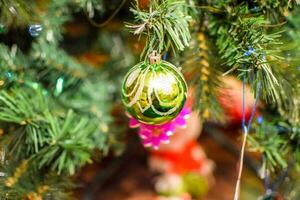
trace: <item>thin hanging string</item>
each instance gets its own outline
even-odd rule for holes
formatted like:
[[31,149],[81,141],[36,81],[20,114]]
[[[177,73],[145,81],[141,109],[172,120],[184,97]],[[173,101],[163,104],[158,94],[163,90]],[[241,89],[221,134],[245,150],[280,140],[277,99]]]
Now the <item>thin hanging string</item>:
[[167,58],[167,53],[168,55],[167,51],[165,54],[164,52],[163,59],[164,60],[168,59]]
[[255,101],[253,106],[250,118],[248,122],[248,125],[246,125],[245,112],[245,88],[246,82],[245,73],[243,76],[242,99],[242,125],[243,137],[243,141],[241,151],[240,159],[240,163],[239,167],[238,176],[235,189],[234,200],[239,200],[240,189],[240,185],[243,167],[245,150],[246,143],[249,130],[255,114],[258,101],[260,95],[260,91],[261,87],[260,83],[258,84],[258,88]]
[[[243,78],[242,91],[242,130],[244,129],[245,125],[245,91],[244,93],[245,89],[245,86],[246,78],[245,74],[243,74]],[[245,67],[243,64],[243,69],[245,69]]]
[[[257,105],[259,98],[261,90],[261,85],[259,82],[257,88],[258,86],[258,88],[255,101],[254,103],[254,107],[253,107],[252,111],[248,124],[247,129],[247,133],[249,132],[250,128],[252,122],[256,111]],[[243,84],[245,84],[244,82]]]
[[246,143],[247,138],[248,134],[247,129],[248,128],[244,127],[244,131],[242,132],[244,132],[242,147],[241,151],[240,162],[238,176],[235,189],[234,200],[239,200],[240,189],[240,185],[242,173],[244,160],[244,155]]

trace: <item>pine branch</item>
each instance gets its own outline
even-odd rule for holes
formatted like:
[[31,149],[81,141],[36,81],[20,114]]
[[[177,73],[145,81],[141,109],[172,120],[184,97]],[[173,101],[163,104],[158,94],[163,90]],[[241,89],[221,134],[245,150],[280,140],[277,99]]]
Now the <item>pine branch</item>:
[[93,18],[95,14],[95,11],[99,12],[103,12],[105,8],[104,7],[102,0],[80,0],[75,3],[78,3],[81,8],[87,13],[89,18]]
[[47,110],[46,102],[47,102],[42,93],[39,89],[33,93],[26,93],[29,92],[22,89],[12,89],[10,92],[0,91],[0,120],[6,122],[15,123],[20,125],[33,124],[41,119],[42,112]]
[[[300,165],[300,160],[296,159],[295,154],[299,148],[299,137],[300,130],[283,121],[276,117],[272,116],[272,119],[267,120],[265,119],[259,124],[254,124],[253,129],[254,134],[250,134],[248,142],[250,149],[248,150],[253,151],[260,152],[265,158],[262,165],[262,170],[271,170],[273,173],[275,169],[285,169],[287,166],[287,160],[291,159]],[[296,134],[298,138],[294,138]]]
[[[107,136],[99,133],[108,132],[108,125],[110,118],[107,114],[110,108],[107,104],[106,100],[101,92],[104,92],[105,85],[102,78],[97,81],[97,85],[103,85],[103,90],[99,90],[99,94],[95,96],[95,91],[100,88],[95,84],[87,83],[82,83],[89,70],[86,69],[74,59],[58,47],[58,43],[61,37],[61,30],[62,26],[70,17],[70,13],[67,7],[63,12],[57,12],[58,9],[67,5],[69,1],[65,1],[54,1],[49,5],[48,10],[43,16],[45,24],[43,31],[33,44],[31,54],[25,58],[27,62],[22,63],[22,54],[11,53],[5,46],[1,46],[3,49],[0,54],[4,59],[0,60],[7,69],[0,71],[5,73],[10,70],[14,70],[15,79],[10,89],[0,91],[0,121],[14,128],[3,138],[3,143],[6,148],[9,155],[15,155],[14,159],[18,159],[26,157],[31,159],[41,168],[50,168],[59,174],[66,172],[73,174],[77,168],[91,161],[91,157],[92,151],[96,148],[103,151],[108,151]],[[65,103],[63,108],[59,102],[64,98],[56,98],[63,93],[73,100],[71,104]],[[78,93],[74,93],[74,88],[80,88]],[[76,114],[72,110],[72,108],[76,110]],[[24,70],[26,67],[26,74]],[[65,99],[66,102],[70,100]]]
[[[109,104],[112,100],[108,85],[105,81],[106,77],[100,76],[101,72],[88,68],[78,62],[61,48],[59,44],[62,40],[63,26],[67,21],[71,20],[72,14],[71,6],[77,5],[69,0],[54,0],[49,3],[45,9],[40,12],[37,21],[43,29],[33,40],[30,52],[22,54],[15,44],[10,49],[1,43],[0,48],[0,119],[2,134],[0,142],[6,154],[4,166],[0,166],[0,172],[6,175],[0,178],[0,199],[18,199],[45,198],[64,199],[67,193],[65,189],[70,188],[70,184],[64,183],[66,177],[60,174],[73,175],[78,168],[92,161],[94,150],[98,150],[98,155],[107,153],[111,143],[116,144],[116,135],[108,135],[111,118],[109,114],[111,108]],[[29,161],[28,170],[19,170],[19,163],[25,159]],[[12,184],[4,184],[8,179]]]
[[262,87],[262,97],[267,100],[274,102],[279,99],[279,91],[282,89],[277,77],[276,70],[272,67],[272,63],[279,62],[282,58],[276,54],[275,47],[279,45],[280,32],[270,33],[266,33],[266,26],[268,23],[263,16],[251,16],[247,7],[247,6],[240,5],[235,7],[228,13],[222,19],[213,17],[209,18],[211,22],[209,28],[211,34],[216,37],[216,44],[219,50],[221,57],[225,62],[224,64],[230,68],[226,73],[227,74],[234,71],[238,71],[240,74],[247,73],[248,81],[252,86],[253,90],[258,90],[258,83],[260,83]]
[[51,43],[57,46],[58,46],[58,42],[60,42],[63,38],[62,34],[64,30],[63,27],[64,24],[72,19],[72,15],[70,7],[70,0],[52,0],[48,5],[46,8],[46,11],[41,12],[40,21],[40,26],[41,24],[43,30],[41,32],[36,40],[37,43]]
[[281,84],[283,88],[280,92],[281,98],[278,104],[278,109],[283,118],[289,121],[293,126],[298,127],[300,123],[300,86],[300,73],[299,69],[300,61],[299,57],[300,55],[300,40],[299,31],[300,27],[299,25],[300,21],[300,17],[299,12],[300,8],[298,5],[293,11],[289,13],[286,18],[287,22],[286,26],[284,28],[285,31],[281,39],[283,41],[284,45],[281,46],[281,54],[284,58],[284,62],[276,63],[276,67],[278,70],[282,78]]
[[0,23],[6,27],[10,27],[15,26],[13,27],[20,26],[24,26],[28,24],[33,21],[33,20],[36,16],[32,13],[36,13],[35,1],[31,0],[25,1],[27,2],[20,0],[1,0],[0,3],[0,7],[1,19]]
[[66,91],[61,94],[59,98],[58,97],[59,102],[63,104],[65,108],[72,109],[77,113],[84,114],[88,116],[92,116],[93,118],[97,118],[101,123],[105,123],[105,127],[111,121],[110,116],[106,116],[105,113],[109,113],[110,107],[107,102],[111,101],[110,97],[102,94],[107,94],[108,92],[107,84],[103,84],[103,77],[89,77],[90,79],[83,82],[80,86],[76,87],[78,92],[74,94],[72,91]]
[[198,84],[200,87],[200,96],[198,104],[200,107],[200,113],[202,109],[202,111],[203,119],[208,119],[211,117],[211,113],[213,113],[216,118],[221,119],[220,115],[222,115],[222,112],[219,104],[217,99],[218,97],[218,93],[217,91],[220,85],[221,81],[219,78],[220,74],[218,70],[210,65],[209,61],[209,57],[207,41],[206,37],[204,32],[200,32],[198,35],[199,49],[199,55],[200,59],[201,59],[199,63],[201,67],[200,76],[200,81]]
[[[10,200],[23,199],[33,199],[37,198],[44,199],[48,198],[59,199],[69,199],[69,194],[66,189],[73,187],[70,178],[63,176],[57,176],[56,174],[46,173],[43,171],[38,171],[33,164],[27,161],[25,166],[24,160],[16,163],[10,162],[0,167],[1,173],[2,171],[5,175],[0,178],[0,199]],[[16,175],[20,176],[17,179]],[[10,184],[14,182],[13,186]]]
[[195,99],[196,99],[194,107],[200,111],[201,119],[205,120],[212,119],[212,118],[222,120],[222,110],[219,104],[217,99],[219,94],[218,90],[220,86],[221,82],[220,77],[220,73],[217,68],[211,65],[212,61],[211,57],[210,57],[212,53],[209,45],[209,41],[206,37],[205,32],[201,31],[194,35],[195,40],[192,40],[191,46],[189,50],[185,52],[183,58],[185,59],[183,62],[183,69],[189,81],[189,83],[193,89],[195,94]]
[[[279,165],[283,168],[287,167],[286,166],[286,162],[282,154],[277,151],[284,143],[284,140],[278,138],[273,138],[272,140],[268,140],[263,143],[257,142],[253,137],[249,137],[249,143],[251,148],[248,150],[250,151],[262,153],[266,158],[265,164],[262,165],[267,167],[266,168],[270,169],[273,171],[275,170],[275,166],[276,167]],[[261,141],[264,139],[268,139],[266,138],[260,138],[260,142]],[[276,144],[274,145],[272,147],[272,144]],[[262,169],[265,170],[267,169]]]
[[172,1],[164,0],[160,4],[158,0],[154,0],[156,1],[151,1],[150,5],[149,10],[145,11],[139,9],[137,4],[134,8],[129,9],[134,15],[136,24],[128,24],[127,27],[130,28],[135,35],[146,35],[146,45],[142,53],[142,57],[147,56],[151,51],[156,50],[160,53],[168,50],[169,46],[175,51],[177,50],[181,51],[188,46],[190,41],[191,37],[189,30],[189,23],[192,19],[190,15],[188,15],[188,10],[189,8],[184,1],[180,0]]
[[[32,60],[32,69],[33,73],[37,73],[36,76],[37,77],[36,81],[44,83],[44,86],[51,91],[54,96],[57,96],[61,94],[63,90],[77,87],[86,77],[89,70],[62,49],[60,48],[59,43],[62,39],[63,25],[67,22],[71,20],[71,10],[69,6],[71,2],[68,0],[55,0],[48,6],[48,10],[41,17],[43,24],[42,23],[43,30],[39,36],[32,45],[30,56]],[[61,13],[56,11],[61,10]]]
[[28,61],[24,55],[21,52],[16,45],[13,45],[10,50],[6,45],[2,44],[0,44],[0,63],[2,75],[4,72],[11,71],[17,71],[22,70],[28,67],[29,65]]
[[77,168],[91,161],[91,154],[94,149],[99,146],[97,137],[103,138],[104,136],[97,135],[100,130],[98,126],[99,122],[95,119],[92,120],[83,116],[79,116],[70,111],[65,116],[62,112],[60,115],[55,115],[49,111],[50,106],[41,90],[21,88],[15,89],[8,93],[4,91],[0,91],[0,120],[3,122],[17,123],[23,131],[23,137],[20,138],[19,131],[7,134],[11,139],[10,143],[5,145],[9,155],[15,155],[15,160],[25,156],[28,157],[38,164],[39,168],[43,168],[50,167],[59,174],[63,172],[67,172],[72,175]]
[[[79,63],[72,57],[55,45],[42,40],[37,43],[33,44],[31,55],[33,64],[32,65],[32,71],[34,67],[35,74],[37,71],[36,77],[38,82],[47,83],[43,86],[45,86],[52,91],[55,95],[59,95],[62,91],[64,89],[75,87],[86,78],[88,71],[86,68]],[[64,88],[59,88],[59,82],[62,82]]]
[[286,16],[289,11],[289,10],[293,9],[296,5],[300,3],[300,1],[296,0],[254,0],[254,1],[249,3],[249,4],[252,3],[253,4],[251,9],[250,9],[252,13],[256,13],[261,12],[265,15],[268,20],[275,23],[279,23],[283,21],[284,19],[283,15],[284,16]]
[[50,165],[52,169],[56,171],[60,174],[66,171],[70,174],[74,174],[76,169],[81,166],[91,161],[91,155],[92,151],[95,147],[93,141],[93,135],[96,131],[97,127],[95,123],[91,123],[89,119],[76,116],[70,111],[65,117],[64,121],[60,121],[59,119],[54,117],[48,113],[46,115],[46,120],[50,123],[46,130],[48,134],[45,139],[47,144],[37,154],[33,156],[40,168],[42,168]]

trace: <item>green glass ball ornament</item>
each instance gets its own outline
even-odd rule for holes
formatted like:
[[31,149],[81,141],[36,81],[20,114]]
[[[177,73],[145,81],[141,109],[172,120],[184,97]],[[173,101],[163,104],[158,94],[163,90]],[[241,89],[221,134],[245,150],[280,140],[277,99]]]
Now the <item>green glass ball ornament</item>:
[[140,62],[132,68],[130,70],[125,77],[122,86],[122,100],[128,113],[134,118],[140,122],[147,124],[158,125],[166,123],[176,117],[182,109],[185,103],[187,96],[187,85],[182,74],[175,66],[168,62],[160,60],[160,56],[153,54],[150,57],[149,61]]

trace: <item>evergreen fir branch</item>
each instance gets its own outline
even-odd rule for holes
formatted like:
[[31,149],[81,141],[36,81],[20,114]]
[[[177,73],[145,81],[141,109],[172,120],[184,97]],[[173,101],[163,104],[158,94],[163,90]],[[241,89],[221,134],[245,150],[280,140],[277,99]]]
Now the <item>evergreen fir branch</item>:
[[[29,199],[34,197],[42,199],[50,198],[53,199],[69,199],[70,197],[67,189],[73,187],[70,178],[65,176],[58,176],[54,174],[49,173],[45,174],[45,171],[38,171],[32,163],[28,162],[27,170],[20,173],[18,180],[14,179],[14,174],[21,172],[20,171],[21,162],[11,162],[0,167],[0,171],[6,175],[0,177],[0,199],[8,200],[25,199]],[[8,180],[14,180],[16,181],[13,186],[6,185]]]
[[9,92],[5,91],[4,90],[0,91],[0,120],[3,121],[17,124],[22,125],[30,124],[35,122],[42,118],[42,112],[47,110],[46,104],[46,100],[42,95],[41,91],[33,93],[27,93],[28,91],[20,89],[13,89]]
[[257,90],[257,83],[261,83],[262,87],[262,97],[273,102],[279,99],[279,92],[281,89],[276,72],[272,66],[272,62],[278,62],[281,58],[276,53],[275,46],[280,44],[278,39],[280,36],[280,32],[270,33],[272,34],[267,33],[264,26],[269,23],[261,16],[249,16],[248,8],[244,6],[237,6],[224,20],[211,18],[211,23],[209,29],[211,34],[217,37],[216,42],[220,54],[226,65],[231,68],[225,73],[227,74],[236,70],[247,74],[248,80],[254,90]]
[[248,140],[249,147],[249,151],[253,151],[257,152],[262,153],[263,156],[265,156],[264,162],[262,166],[266,166],[264,170],[268,169],[272,171],[279,168],[286,168],[287,164],[286,160],[289,151],[288,144],[286,138],[285,138],[279,134],[278,130],[280,130],[274,124],[270,123],[264,121],[261,125],[255,125],[254,130],[255,134],[254,135],[250,134]]
[[104,115],[111,109],[109,104],[107,102],[111,101],[111,97],[110,99],[109,96],[103,95],[109,93],[108,88],[108,84],[103,84],[104,80],[103,76],[96,75],[99,77],[89,77],[89,80],[87,80],[77,87],[77,93],[74,94],[73,91],[66,91],[62,93],[58,100],[67,108],[71,109],[78,113],[86,114],[86,115],[98,118],[99,121],[107,123],[110,121],[110,117]]
[[[63,107],[72,109],[80,115],[84,115],[89,116],[90,120],[94,120],[98,127],[99,132],[96,132],[93,139],[97,149],[99,149],[105,154],[111,145],[111,143],[115,143],[124,133],[123,126],[122,128],[120,124],[117,129],[114,129],[113,124],[112,117],[106,113],[111,113],[112,106],[107,102],[111,102],[113,100],[111,92],[113,92],[108,89],[113,85],[103,82],[103,76],[96,75],[97,77],[91,77],[78,87],[77,93],[67,91],[61,94],[58,99],[59,103],[63,105]],[[109,95],[102,95],[104,94],[111,94]]]
[[102,12],[103,12],[105,8],[104,7],[102,0],[81,0],[77,1],[77,2],[82,9],[87,13],[89,18],[93,18],[95,14],[95,11]]
[[[107,31],[112,40],[101,39],[107,46],[107,52],[112,56],[102,71],[87,68],[62,49],[60,44],[63,40],[64,24],[72,19],[74,11],[83,10],[91,17],[103,8],[104,1],[88,0],[52,0],[37,12],[36,1],[0,0],[0,34],[3,34],[2,25],[9,28],[28,25],[34,22],[43,26],[38,36],[29,41],[31,50],[22,53],[15,43],[10,47],[0,43],[0,121],[2,132],[0,143],[6,153],[5,162],[0,163],[0,184],[0,199],[22,199],[42,198],[65,199],[66,189],[72,187],[66,179],[84,164],[91,162],[94,150],[100,150],[104,155],[112,145],[117,151],[125,147],[117,139],[124,137],[123,127],[112,122],[110,102],[115,101],[119,98],[117,86],[126,66],[133,65],[133,55],[130,47],[123,48],[123,42],[109,30],[100,30],[101,34]],[[207,113],[217,114],[219,107],[216,93],[219,83],[219,57],[224,61],[223,70],[236,73],[240,76],[246,74],[247,80],[255,91],[258,84],[263,86],[263,97],[269,100],[278,110],[281,118],[272,123],[264,122],[261,126],[257,125],[252,129],[249,141],[250,149],[261,153],[265,159],[262,165],[274,170],[287,167],[286,160],[293,159],[299,166],[300,162],[300,132],[299,113],[300,103],[299,68],[300,63],[299,10],[295,0],[255,0],[251,1],[219,0],[213,1],[199,0],[200,8],[209,8],[201,13],[200,26],[206,27],[212,38],[206,38],[199,34],[198,41],[192,40],[190,33],[194,8],[191,1],[175,0],[156,0],[150,2],[149,9],[142,10],[137,6],[131,10],[135,17],[135,24],[126,26],[136,34],[147,39],[143,54],[144,58],[151,50],[157,50],[162,53],[170,48],[175,52],[191,47],[185,54],[184,70],[188,76],[197,96],[199,108],[203,118],[209,117]],[[220,54],[214,52],[214,46],[209,43],[213,38]]]
[[297,80],[300,80],[300,72],[298,68],[300,63],[299,56],[300,49],[299,24],[299,5],[286,17],[287,23],[284,27],[284,32],[281,38],[280,38],[283,43],[280,47],[280,54],[284,59],[280,62],[272,63],[276,69],[279,82],[282,88],[283,89],[279,91],[280,97],[277,102],[277,106],[278,110],[282,117],[290,122],[293,126],[297,127],[300,122],[300,104],[299,100],[300,94],[300,82]]
[[299,148],[300,140],[300,126],[298,125],[295,126],[282,120],[278,115],[278,117],[270,116],[264,116],[267,118],[262,120],[259,124],[254,124],[253,129],[252,128],[254,134],[250,134],[248,142],[249,146],[249,150],[261,153],[264,158],[262,161],[262,171],[270,170],[276,174],[276,170],[285,169],[289,160],[292,160],[294,164],[300,165]]
[[[289,69],[282,69],[281,74],[282,76],[286,78],[281,83],[283,90],[280,91],[280,96],[281,98],[277,102],[277,106],[278,110],[282,117],[284,119],[288,120],[293,126],[298,127],[299,127],[300,123],[300,103],[299,99],[300,99],[299,81],[294,85],[290,83],[294,82],[294,83],[298,81],[296,80],[300,80],[300,76],[298,71],[294,67],[294,70]],[[294,74],[298,74],[297,78],[290,76],[286,75],[294,72]],[[283,66],[278,66],[281,67]]]
[[1,109],[0,120],[3,122],[8,122],[20,124],[24,131],[22,138],[17,132],[6,135],[11,138],[10,143],[5,145],[9,155],[15,155],[15,159],[27,156],[41,168],[50,167],[59,174],[63,172],[67,172],[72,175],[77,168],[91,161],[91,154],[93,150],[99,146],[96,142],[101,140],[95,140],[96,136],[101,138],[106,137],[96,134],[101,131],[98,126],[99,121],[95,119],[91,119],[83,116],[79,116],[70,111],[64,116],[63,114],[55,115],[49,111],[50,105],[46,100],[40,90],[25,90],[22,88],[13,90],[9,93],[1,91],[0,111]]
[[26,1],[20,0],[1,0],[0,3],[0,11],[1,15],[0,19],[0,23],[6,27],[17,26],[23,26],[27,25],[31,22],[32,22],[35,17],[36,16],[32,13],[36,13],[35,2],[36,1],[30,0]]
[[181,51],[188,46],[190,41],[191,37],[189,30],[189,23],[192,19],[190,15],[188,15],[187,10],[187,6],[185,2],[180,0],[172,1],[163,0],[160,4],[158,0],[154,0],[156,1],[151,1],[150,5],[149,10],[145,11],[144,10],[140,10],[138,6],[130,9],[134,15],[136,24],[128,24],[127,27],[131,29],[134,34],[139,35],[146,35],[146,45],[143,52],[142,56],[148,55],[151,51],[156,50],[160,53],[164,51],[168,50],[169,46],[175,51],[177,50]]
[[93,141],[94,132],[97,131],[97,125],[86,118],[75,116],[70,110],[62,122],[59,118],[54,117],[49,113],[45,113],[46,120],[50,123],[46,130],[47,134],[46,139],[46,144],[33,158],[38,164],[39,168],[43,168],[47,166],[50,166],[52,170],[57,171],[58,175],[63,172],[67,172],[70,174],[74,174],[76,169],[80,167],[88,162],[91,162],[91,155],[92,151],[95,147],[95,143]]
[[1,68],[0,73],[3,74],[6,72],[11,71],[19,71],[24,69],[28,67],[29,65],[29,63],[27,59],[21,52],[16,45],[13,45],[10,50],[6,45],[2,44],[0,44],[0,64]]
[[[72,88],[78,86],[87,75],[88,70],[71,56],[59,47],[59,43],[63,37],[62,38],[63,26],[64,24],[71,19],[70,0],[54,0],[49,4],[48,9],[41,18],[43,22],[43,30],[41,34],[32,45],[32,48],[30,54],[32,61],[32,68],[38,69],[38,74],[36,74],[37,79],[36,80],[43,83],[45,87],[51,90],[56,97],[62,91],[57,91],[57,86],[59,82],[63,82],[63,89]],[[56,11],[61,10],[60,13]]]
[[184,54],[185,61],[183,63],[183,68],[184,72],[188,78],[190,84],[194,91],[196,99],[194,106],[195,109],[199,109],[201,117],[204,121],[211,119],[216,119],[220,120],[223,119],[222,110],[217,99],[219,95],[219,88],[221,84],[220,78],[221,74],[216,67],[211,66],[212,60],[210,57],[212,52],[211,51],[208,38],[207,39],[204,31],[200,31],[194,35],[195,40],[192,40],[191,46],[189,50]]
[[200,88],[200,96],[198,104],[202,109],[200,109],[200,113],[202,110],[202,115],[204,120],[211,118],[211,112],[216,118],[220,119],[222,114],[221,108],[219,104],[217,99],[219,95],[218,92],[221,81],[219,78],[220,74],[218,70],[210,65],[209,58],[208,43],[204,32],[200,32],[198,35],[199,49],[199,55],[200,59],[199,66],[201,67],[200,74],[200,78],[199,76],[200,81],[198,84]]
[[250,8],[251,12],[256,13],[262,12],[267,18],[269,20],[272,22],[277,23],[285,19],[284,18],[283,16],[286,16],[289,11],[289,10],[293,9],[296,5],[300,3],[298,0],[254,0],[253,2],[249,2],[253,4],[252,8]]
[[63,38],[62,34],[64,30],[63,26],[66,22],[71,20],[72,19],[72,15],[70,7],[71,0],[52,0],[47,6],[45,11],[41,12],[41,13],[39,24],[42,26],[42,30],[39,36],[36,40],[37,43],[44,43],[46,42],[54,44],[58,47],[58,44]]
[[33,64],[35,68],[39,68],[39,73],[37,76],[40,81],[48,83],[51,88],[55,87],[57,81],[60,77],[64,77],[65,82],[69,83],[66,85],[72,85],[72,83],[76,85],[79,81],[87,76],[87,70],[73,58],[64,51],[58,48],[55,44],[51,44],[42,40],[37,43],[33,44],[31,55],[33,59],[34,64]]
[[[46,14],[41,18],[47,18],[45,25],[44,30],[37,40],[35,41],[29,58],[33,64],[27,68],[26,79],[30,73],[35,74],[35,76],[22,81],[18,78],[22,77],[22,69],[18,75],[17,88],[13,88],[9,92],[1,91],[1,101],[0,105],[1,113],[0,121],[14,124],[17,128],[14,133],[8,135],[3,141],[10,141],[5,145],[9,154],[15,154],[16,158],[26,157],[30,156],[41,168],[45,168],[49,167],[58,173],[66,172],[70,173],[74,173],[75,169],[90,161],[92,151],[96,148],[100,150],[107,150],[108,147],[105,134],[99,135],[99,133],[108,131],[107,120],[104,113],[108,111],[109,107],[105,104],[101,104],[101,99],[98,103],[97,108],[89,109],[95,111],[93,116],[86,109],[83,117],[69,111],[67,116],[64,114],[64,110],[68,111],[73,105],[69,105],[63,109],[58,106],[53,107],[54,103],[52,96],[57,96],[71,88],[80,87],[80,83],[86,75],[86,69],[63,51],[58,46],[61,36],[61,26],[71,17],[67,7],[64,12],[56,12],[61,7],[67,6],[68,1],[53,1],[50,5]],[[8,59],[3,60],[3,65],[8,66],[6,70],[11,70],[16,64],[11,61],[18,60],[20,56],[13,55],[6,49],[2,55]],[[60,129],[67,123],[72,123],[75,130],[66,125],[70,129],[66,130]],[[61,91],[56,91],[58,79],[63,81]],[[87,106],[90,98],[81,99],[82,106]],[[30,81],[38,81],[51,92],[49,93],[36,83]],[[95,91],[95,87],[89,92],[89,98]],[[86,138],[86,140],[78,138],[73,134]],[[20,83],[24,83],[25,87],[19,87]],[[81,112],[88,107],[81,107]],[[7,65],[7,63],[13,63],[14,65]],[[97,84],[102,84],[100,79]],[[79,151],[73,151],[75,147]],[[48,112],[53,109],[54,112]],[[28,86],[33,88],[26,88]],[[100,110],[102,113],[100,117]]]

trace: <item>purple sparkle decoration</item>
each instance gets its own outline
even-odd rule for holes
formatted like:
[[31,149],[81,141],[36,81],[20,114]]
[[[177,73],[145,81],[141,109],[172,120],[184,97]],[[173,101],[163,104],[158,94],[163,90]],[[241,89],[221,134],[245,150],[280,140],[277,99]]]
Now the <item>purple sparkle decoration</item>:
[[156,150],[158,149],[161,143],[162,143],[166,144],[170,142],[169,137],[169,136],[173,135],[177,127],[185,128],[186,126],[186,119],[188,119],[190,115],[191,111],[185,106],[175,119],[171,120],[171,121],[161,125],[151,125],[142,123],[131,117],[130,116],[130,120],[129,127],[134,128],[140,127],[139,128],[139,133],[138,131],[139,137],[144,141],[142,142],[145,147],[151,147]]

